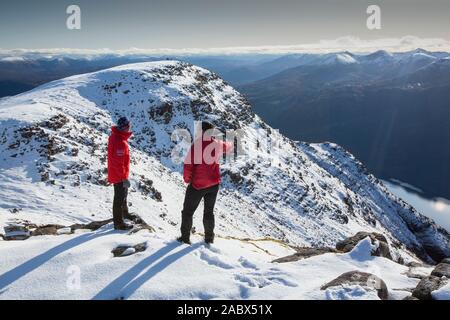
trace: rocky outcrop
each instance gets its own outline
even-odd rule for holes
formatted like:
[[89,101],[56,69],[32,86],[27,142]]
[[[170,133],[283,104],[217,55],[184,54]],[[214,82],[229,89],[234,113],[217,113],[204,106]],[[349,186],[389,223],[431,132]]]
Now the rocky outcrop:
[[447,284],[450,280],[450,259],[447,258],[442,260],[433,270],[429,276],[422,279],[414,290],[412,296],[418,299],[423,300],[431,300],[433,291],[437,290]]
[[432,272],[431,274],[432,276],[441,277],[445,277],[449,279],[450,279],[450,264],[448,263],[439,263]]
[[368,237],[370,238],[373,245],[376,245],[377,249],[371,254],[374,256],[378,256],[387,258],[393,260],[389,247],[388,241],[384,235],[377,233],[359,232],[353,236],[340,241],[336,245],[336,249],[343,252],[349,252],[362,240]]
[[73,233],[76,230],[83,229],[87,229],[93,231],[97,230],[98,229],[107,224],[111,223],[113,220],[112,218],[110,219],[98,221],[93,221],[87,224],[75,224],[70,226],[70,227]]
[[297,252],[291,255],[273,260],[272,262],[279,263],[294,262],[299,260],[306,259],[310,257],[327,253],[336,253],[337,251],[336,249],[332,248],[325,247],[321,248],[299,247],[300,248],[296,248]]
[[385,282],[374,274],[357,271],[351,271],[345,273],[341,275],[337,278],[327,283],[321,287],[321,290],[325,290],[332,287],[337,287],[345,285],[358,285],[364,288],[375,289],[379,298],[383,300],[388,300],[388,290]]
[[[5,235],[0,235],[3,239],[8,241],[15,240],[25,240],[32,236],[55,235],[70,234],[82,229],[87,230],[94,231],[110,223],[112,223],[113,219],[107,219],[105,220],[95,221],[85,224],[74,224],[70,226],[65,226],[56,224],[40,225],[41,226],[25,221],[19,223],[10,225],[5,227]],[[146,223],[142,218],[135,214],[128,213],[125,218],[133,222],[133,229],[129,231],[130,234],[135,233],[141,230],[147,230],[154,233],[155,229]]]
[[434,276],[431,275],[427,277],[422,279],[417,286],[413,291],[412,296],[420,300],[432,300],[432,296],[431,293],[445,285],[446,282],[441,278]]
[[14,240],[24,240],[28,239],[31,235],[30,231],[29,230],[26,226],[18,224],[12,224],[14,225],[9,225],[3,228],[5,232],[4,239],[9,241]]
[[111,252],[114,256],[115,257],[121,257],[128,256],[134,254],[138,252],[142,252],[146,250],[147,246],[146,242],[145,242],[134,245],[121,245],[113,249]]
[[64,226],[60,225],[53,224],[49,225],[39,226],[31,232],[31,236],[51,235],[59,235],[58,230],[64,228]]

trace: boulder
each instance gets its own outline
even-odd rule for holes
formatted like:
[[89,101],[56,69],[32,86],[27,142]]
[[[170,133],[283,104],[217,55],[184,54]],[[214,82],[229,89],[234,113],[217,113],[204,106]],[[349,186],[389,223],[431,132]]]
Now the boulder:
[[321,287],[321,290],[325,290],[331,287],[334,287],[346,285],[358,285],[362,287],[375,289],[379,298],[383,300],[388,300],[388,290],[385,282],[374,274],[357,271],[351,271],[345,273],[341,275],[337,278],[329,282]]
[[291,255],[276,259],[271,262],[281,263],[292,262],[308,258],[314,256],[332,252],[336,253],[337,251],[336,249],[332,248],[325,247],[321,248],[299,247],[300,248],[296,248],[297,252]]
[[120,245],[112,250],[111,253],[113,253],[114,257],[121,257],[128,256],[134,254],[138,252],[141,252],[146,250],[147,246],[146,242],[145,242],[134,245],[135,246],[129,245]]
[[431,273],[432,276],[441,277],[445,277],[449,279],[450,279],[450,264],[444,263],[439,263],[434,269]]
[[446,281],[442,278],[435,276],[431,275],[427,277],[426,277],[421,280],[413,291],[411,295],[420,300],[432,300],[432,296],[431,293],[445,285]]
[[371,239],[372,244],[375,244],[375,242],[378,242],[378,247],[376,251],[371,254],[374,256],[378,256],[387,258],[393,260],[389,247],[386,237],[384,235],[377,233],[359,232],[353,236],[340,241],[336,245],[336,249],[343,252],[350,252],[359,242],[367,237]]

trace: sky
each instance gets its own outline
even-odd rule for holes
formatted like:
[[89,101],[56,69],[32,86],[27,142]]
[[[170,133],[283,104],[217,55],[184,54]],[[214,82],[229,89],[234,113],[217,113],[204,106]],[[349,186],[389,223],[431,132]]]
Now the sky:
[[[16,0],[8,2],[4,0],[0,2],[0,49],[72,48],[87,49],[108,48],[114,50],[133,48],[151,49],[164,48],[180,49],[185,48],[206,48],[268,46],[285,46],[316,43],[343,37],[353,37],[362,41],[410,36],[439,39],[450,42],[450,0],[316,0],[312,1],[298,0],[159,0],[70,0],[48,0],[32,1]],[[369,30],[366,25],[367,16],[366,8],[373,3],[381,7],[381,30]],[[81,30],[69,30],[66,26],[67,13],[66,8],[71,4],[77,4],[81,9]]]

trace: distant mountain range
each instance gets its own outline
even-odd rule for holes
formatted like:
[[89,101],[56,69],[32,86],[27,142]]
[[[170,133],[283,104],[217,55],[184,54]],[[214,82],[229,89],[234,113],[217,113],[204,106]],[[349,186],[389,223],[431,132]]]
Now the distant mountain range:
[[394,54],[383,51],[367,54],[353,54],[348,52],[318,55],[298,55],[280,58],[278,62],[295,60],[302,65],[286,70],[265,79],[238,87],[251,102],[257,113],[271,125],[293,139],[312,142],[327,141],[335,142],[347,148],[366,164],[370,171],[385,179],[395,178],[409,183],[423,190],[426,196],[450,198],[450,118],[450,53],[432,53],[419,49],[411,52]]
[[270,70],[266,68],[265,63],[279,57],[276,55],[237,55],[215,56],[169,56],[125,55],[103,54],[88,56],[89,55],[43,54],[28,53],[19,55],[0,54],[0,97],[15,95],[28,90],[44,83],[77,74],[92,72],[124,64],[174,59],[188,62],[201,66],[224,76],[226,80],[234,84],[240,84],[258,80],[276,73],[285,69],[275,66]]

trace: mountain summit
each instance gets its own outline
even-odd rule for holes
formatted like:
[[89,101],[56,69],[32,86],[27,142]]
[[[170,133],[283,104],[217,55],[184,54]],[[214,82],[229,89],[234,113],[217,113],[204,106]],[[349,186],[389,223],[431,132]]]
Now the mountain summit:
[[[246,99],[212,72],[176,60],[127,65],[88,74],[74,76],[49,83],[26,93],[0,101],[0,179],[2,186],[0,197],[1,225],[25,220],[35,224],[61,224],[82,223],[111,217],[112,190],[106,186],[106,145],[111,125],[120,116],[127,116],[131,121],[134,134],[130,141],[132,164],[130,209],[138,214],[151,226],[174,237],[178,233],[180,214],[184,193],[180,164],[173,162],[174,154],[183,153],[182,133],[193,132],[194,121],[207,120],[223,130],[240,129],[243,143],[242,150],[224,164],[222,189],[216,210],[218,235],[241,237],[272,237],[297,246],[328,246],[359,231],[376,231],[388,237],[396,259],[411,259],[412,254],[426,261],[438,261],[450,255],[450,236],[445,230],[393,195],[350,154],[334,143],[308,144],[290,140],[268,126],[254,113]],[[276,163],[273,148],[262,148],[260,137],[265,137],[269,143],[276,142]],[[200,225],[200,213],[194,220],[194,225]]]

